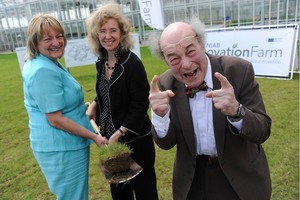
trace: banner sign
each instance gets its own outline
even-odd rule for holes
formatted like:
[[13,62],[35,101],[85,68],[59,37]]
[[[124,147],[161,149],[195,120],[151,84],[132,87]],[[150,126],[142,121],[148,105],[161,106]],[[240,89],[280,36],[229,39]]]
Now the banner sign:
[[87,42],[87,41],[86,37],[85,39],[81,39],[69,40],[67,43],[67,47],[66,45],[64,56],[66,67],[70,67],[81,66],[86,65],[95,64],[97,57],[91,52]]
[[292,28],[261,29],[230,31],[206,32],[206,52],[216,55],[235,56],[243,58],[249,61],[253,64],[255,75],[269,76],[288,77],[290,70],[293,70],[294,66],[292,66],[292,60],[296,59],[293,51],[296,44],[296,29],[292,27]]
[[131,33],[134,41],[134,45],[131,50],[134,54],[135,53],[141,60],[140,45],[139,34],[137,33]]
[[25,62],[26,48],[27,47],[17,47],[16,49],[17,59],[18,57],[19,66],[22,73],[22,69]]
[[161,30],[164,29],[164,20],[162,11],[161,6],[160,0],[139,0],[140,13],[142,18],[148,26]]
[[[68,40],[67,45],[65,49],[64,56],[65,63],[67,68],[79,66],[95,64],[97,58],[90,50],[87,41],[86,37],[85,39],[82,39]],[[139,37],[137,33],[131,33],[134,41],[134,47],[130,50],[134,53],[141,59],[140,48]],[[21,71],[22,71],[23,65],[25,61],[24,58],[25,60],[26,47],[18,47],[20,48],[16,48],[16,51]]]

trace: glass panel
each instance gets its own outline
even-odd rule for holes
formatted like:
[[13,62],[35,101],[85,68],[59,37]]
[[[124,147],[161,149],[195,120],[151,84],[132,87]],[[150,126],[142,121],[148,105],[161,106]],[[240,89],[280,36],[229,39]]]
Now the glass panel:
[[202,2],[198,4],[198,11],[200,20],[205,24],[207,28],[211,27],[212,22],[211,24],[210,10],[210,6],[209,2],[205,1],[207,2]]
[[270,24],[277,24],[278,18],[279,4],[278,0],[272,0],[270,6],[270,10],[269,10],[270,12],[269,19],[270,17],[269,21],[270,19]]
[[211,14],[212,26],[215,27],[223,27],[224,21],[224,14],[223,1],[211,1]]
[[72,38],[72,29],[70,23],[64,23],[64,25],[66,36],[68,40]]
[[279,23],[285,24],[287,20],[287,11],[286,13],[287,9],[287,5],[288,7],[287,1],[281,0],[279,4]]
[[[165,24],[167,25],[175,21],[185,21],[194,16],[198,16],[205,24],[207,28],[218,28],[234,26],[266,25],[283,24],[294,24],[300,22],[300,6],[299,0],[161,0]],[[94,10],[103,4],[104,0],[10,0],[0,0],[0,51],[7,50],[14,50],[15,47],[21,46],[25,46],[25,39],[26,29],[30,20],[34,14],[45,12],[51,13],[61,20],[65,26],[68,39],[79,38],[84,38],[86,35],[85,20],[90,14]],[[135,30],[140,34],[140,38],[145,39],[148,33],[155,30],[148,27],[143,21],[140,16],[138,0],[115,0],[121,4],[123,11],[132,23]]]
[[258,0],[256,0],[254,4],[254,8],[255,20],[255,25],[262,25],[264,22],[264,12],[263,5],[262,1]]
[[185,16],[185,7],[179,6],[177,6],[173,9],[175,9],[174,12],[176,13],[174,17],[174,21],[181,21],[185,19],[186,19]]
[[248,26],[253,25],[253,2],[248,0],[240,0],[240,6],[239,4],[240,10],[240,21],[239,26]]
[[264,16],[263,14],[264,20],[264,24],[265,24],[269,25],[270,23],[270,15],[269,10],[270,4],[269,6],[269,1],[265,1],[261,4],[263,4],[262,9],[265,11],[263,12]]
[[170,24],[170,23],[175,21],[174,18],[173,9],[169,8],[171,9],[165,9],[164,12],[164,19],[166,24]]
[[31,3],[29,7],[30,8],[30,12],[32,16],[38,13],[41,13],[42,11],[42,7],[41,9],[40,3],[36,2],[35,3]]

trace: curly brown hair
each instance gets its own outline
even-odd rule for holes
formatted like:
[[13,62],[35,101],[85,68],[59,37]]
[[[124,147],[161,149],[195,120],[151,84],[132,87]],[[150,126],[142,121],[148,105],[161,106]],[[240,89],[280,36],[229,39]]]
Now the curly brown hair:
[[132,37],[130,33],[132,29],[131,23],[129,21],[122,11],[120,5],[114,2],[110,2],[100,7],[90,15],[90,16],[86,21],[87,30],[88,34],[87,37],[88,43],[93,53],[98,56],[103,57],[107,55],[107,51],[104,49],[100,43],[98,36],[98,32],[103,24],[107,22],[108,19],[116,19],[119,25],[119,27],[121,31],[121,38],[119,46],[120,51],[126,51],[133,47],[133,41]]

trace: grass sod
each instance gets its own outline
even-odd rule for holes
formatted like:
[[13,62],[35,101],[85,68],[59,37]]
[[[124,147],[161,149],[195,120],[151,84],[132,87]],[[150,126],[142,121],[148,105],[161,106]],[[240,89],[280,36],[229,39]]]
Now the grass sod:
[[[1,128],[0,129],[0,152],[1,156],[0,171],[0,192],[2,200],[20,199],[25,200],[55,199],[48,189],[46,182],[30,150],[29,143],[28,117],[23,104],[23,95],[21,75],[16,54],[0,54],[0,71],[1,75],[0,84],[0,92],[1,96],[0,109]],[[265,102],[266,108],[273,121],[271,138],[263,145],[267,155],[271,172],[273,189],[272,200],[292,200],[299,199],[299,74],[294,74],[293,80],[280,80],[265,78],[257,78]],[[167,151],[156,148],[156,165],[157,181],[159,196],[161,200],[172,200],[172,195],[171,189],[172,181],[172,172],[175,149]],[[111,199],[109,189],[109,185],[105,180],[99,168],[98,148],[93,144],[91,147],[90,169],[89,192],[89,200],[107,200]],[[92,101],[95,95],[94,91],[95,75],[95,67],[91,64],[90,66],[70,68],[70,73],[79,81],[83,88],[86,101]],[[150,82],[154,74],[160,74],[167,69],[163,61],[152,57],[149,51],[146,47],[142,47],[141,52],[142,60],[146,68]]]

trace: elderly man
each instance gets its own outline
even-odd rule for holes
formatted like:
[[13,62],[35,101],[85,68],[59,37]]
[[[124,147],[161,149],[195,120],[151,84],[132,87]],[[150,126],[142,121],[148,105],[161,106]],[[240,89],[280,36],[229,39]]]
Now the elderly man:
[[152,131],[155,141],[160,148],[168,150],[176,145],[177,149],[173,175],[173,200],[233,200],[237,199],[248,200],[266,200],[271,198],[271,181],[267,159],[261,144],[270,137],[271,120],[266,112],[258,84],[255,80],[252,64],[245,60],[236,57],[218,56],[210,55],[205,52],[205,35],[204,26],[199,20],[190,24],[182,22],[175,22],[166,27],[160,36],[157,49],[169,68],[162,76],[153,76],[149,97],[152,110],[152,120],[153,126]]

